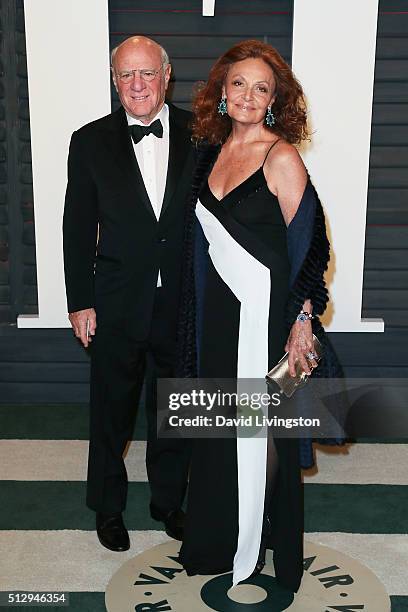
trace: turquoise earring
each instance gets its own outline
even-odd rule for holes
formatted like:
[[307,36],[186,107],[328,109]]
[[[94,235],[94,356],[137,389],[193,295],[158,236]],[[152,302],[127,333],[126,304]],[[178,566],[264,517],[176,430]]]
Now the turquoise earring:
[[224,115],[228,112],[227,111],[226,97],[224,96],[223,95],[218,105],[218,113],[222,115]]
[[271,105],[269,105],[267,109],[267,112],[265,120],[268,127],[272,127],[275,124],[276,120],[274,114],[273,114],[271,109]]

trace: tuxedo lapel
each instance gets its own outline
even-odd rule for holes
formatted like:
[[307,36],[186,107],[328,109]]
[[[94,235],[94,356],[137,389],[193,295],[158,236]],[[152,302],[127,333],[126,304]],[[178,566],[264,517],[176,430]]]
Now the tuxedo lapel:
[[161,212],[161,217],[169,205],[183,169],[187,155],[191,147],[190,134],[185,124],[178,120],[177,110],[173,105],[169,104],[169,155],[167,175],[166,185]]
[[119,170],[122,177],[124,188],[128,190],[135,201],[139,201],[143,204],[156,222],[157,220],[145,187],[141,172],[135,155],[131,139],[129,134],[127,120],[123,108],[113,113],[110,127],[109,142],[107,143],[112,152]]

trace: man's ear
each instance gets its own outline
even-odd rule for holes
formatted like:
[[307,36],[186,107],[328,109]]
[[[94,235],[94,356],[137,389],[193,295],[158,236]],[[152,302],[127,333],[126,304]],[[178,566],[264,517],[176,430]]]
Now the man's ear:
[[165,79],[165,84],[167,90],[167,88],[170,80],[172,68],[171,64],[167,64],[164,75]]
[[117,81],[115,72],[113,66],[111,66],[111,74],[112,78],[116,91],[118,91],[117,85]]

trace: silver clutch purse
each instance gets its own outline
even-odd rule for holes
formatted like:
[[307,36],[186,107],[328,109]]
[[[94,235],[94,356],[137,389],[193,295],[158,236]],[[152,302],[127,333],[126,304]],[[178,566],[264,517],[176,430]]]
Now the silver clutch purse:
[[[289,398],[293,395],[295,391],[303,386],[307,383],[309,376],[305,374],[299,362],[295,363],[296,376],[292,377],[289,372],[288,357],[289,353],[285,353],[278,363],[268,372],[265,378],[268,384],[274,383],[278,385],[282,394]],[[323,352],[322,346],[317,337],[313,334],[314,352],[317,356],[316,361],[321,359]]]

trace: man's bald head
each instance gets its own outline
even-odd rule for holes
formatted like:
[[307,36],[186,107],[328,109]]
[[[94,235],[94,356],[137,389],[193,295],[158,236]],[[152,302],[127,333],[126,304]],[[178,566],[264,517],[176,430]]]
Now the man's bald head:
[[164,48],[155,41],[147,37],[143,36],[134,36],[125,40],[113,49],[111,53],[111,65],[114,69],[115,56],[120,49],[125,50],[134,48],[138,46],[145,46],[153,51],[155,47],[160,52],[162,64],[166,65],[170,63],[168,54]]

